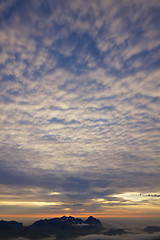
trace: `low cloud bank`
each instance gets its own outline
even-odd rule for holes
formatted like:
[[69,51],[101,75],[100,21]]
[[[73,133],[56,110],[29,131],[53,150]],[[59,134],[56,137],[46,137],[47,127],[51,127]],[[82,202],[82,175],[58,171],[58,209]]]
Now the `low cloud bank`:
[[160,233],[156,233],[152,234],[127,234],[119,236],[114,236],[98,235],[94,234],[81,237],[76,238],[76,240],[156,240],[160,239]]

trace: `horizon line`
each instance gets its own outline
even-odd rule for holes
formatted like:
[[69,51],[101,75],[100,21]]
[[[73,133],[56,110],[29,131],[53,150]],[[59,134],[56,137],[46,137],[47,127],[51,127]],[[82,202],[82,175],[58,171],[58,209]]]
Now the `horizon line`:
[[65,216],[82,217],[87,217],[92,216],[102,218],[140,218],[149,217],[154,218],[158,217],[159,219],[160,215],[159,214],[157,215],[150,214],[144,215],[114,215],[98,214],[89,213],[83,214],[72,214],[74,213],[67,214],[69,213],[65,214],[61,213],[63,214],[38,214],[34,215],[30,214],[0,214],[0,218],[2,219],[3,218],[52,218]]

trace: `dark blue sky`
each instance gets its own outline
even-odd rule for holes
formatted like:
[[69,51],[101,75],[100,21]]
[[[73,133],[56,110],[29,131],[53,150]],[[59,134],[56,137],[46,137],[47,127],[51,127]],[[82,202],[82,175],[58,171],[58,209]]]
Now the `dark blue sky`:
[[18,214],[39,214],[43,215],[52,214],[68,214],[83,215],[88,213],[110,215],[160,215],[159,196],[160,192],[159,188],[160,122],[160,50],[160,0],[154,0],[150,1],[142,0],[129,1],[125,0],[116,1],[102,0],[57,0],[14,0],[6,1],[0,0],[0,103],[1,112],[0,123],[0,211],[3,216]]

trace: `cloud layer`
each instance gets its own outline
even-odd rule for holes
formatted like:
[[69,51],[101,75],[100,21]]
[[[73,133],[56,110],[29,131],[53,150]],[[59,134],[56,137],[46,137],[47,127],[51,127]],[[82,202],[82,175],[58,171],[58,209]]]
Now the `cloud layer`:
[[[159,206],[155,198],[149,196],[144,199],[139,196],[139,202],[115,196],[123,193],[154,194],[159,194],[159,160],[160,148],[159,143],[160,117],[160,79],[160,62],[159,58],[160,46],[159,40],[160,36],[159,25],[160,4],[158,0],[149,1],[112,1],[104,0],[92,1],[64,0],[56,1],[35,1],[14,0],[0,2],[0,62],[1,138],[0,165],[1,201],[21,201],[62,202],[64,207],[61,211],[81,212],[103,212],[115,213],[114,210],[128,214],[130,208],[139,205],[139,215],[145,210],[145,214],[156,214]],[[13,207],[8,211],[2,203],[2,208],[4,213],[14,212]],[[48,213],[51,209],[46,206],[40,210]],[[54,212],[60,212],[60,206],[54,207]],[[60,195],[49,195],[50,192],[58,192]],[[16,211],[23,212],[21,206]],[[39,211],[36,207],[35,212]]]

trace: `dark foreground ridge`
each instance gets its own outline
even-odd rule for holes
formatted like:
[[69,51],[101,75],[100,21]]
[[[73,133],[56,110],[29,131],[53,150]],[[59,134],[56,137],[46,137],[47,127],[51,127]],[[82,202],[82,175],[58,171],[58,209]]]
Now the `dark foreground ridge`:
[[[41,240],[46,238],[49,239],[49,237],[54,236],[56,237],[56,240],[73,240],[77,237],[82,236],[93,234],[100,234],[109,236],[118,235],[122,235],[131,232],[128,232],[123,229],[110,228],[106,229],[103,227],[99,219],[97,219],[91,216],[84,220],[70,216],[69,217],[63,216],[64,217],[57,218],[47,219],[36,221],[32,225],[28,226],[23,226],[23,223],[19,223],[15,221],[6,221],[0,220],[0,240],[19,240],[22,238],[29,240]],[[148,226],[142,230],[149,234],[160,232],[160,226]],[[153,240],[160,240],[159,236],[154,238],[150,238]]]
[[45,219],[34,222],[32,225],[26,227],[21,223],[19,223],[15,221],[0,221],[0,239],[7,240],[11,238],[26,237],[24,238],[33,239],[39,239],[55,235],[57,240],[58,239],[64,239],[62,240],[69,239],[73,239],[74,237],[87,235],[90,234],[96,234],[101,232],[103,228],[101,222],[97,219],[91,216],[86,220],[83,220],[79,218],[75,218],[71,216],[69,217],[64,216],[60,218]]

